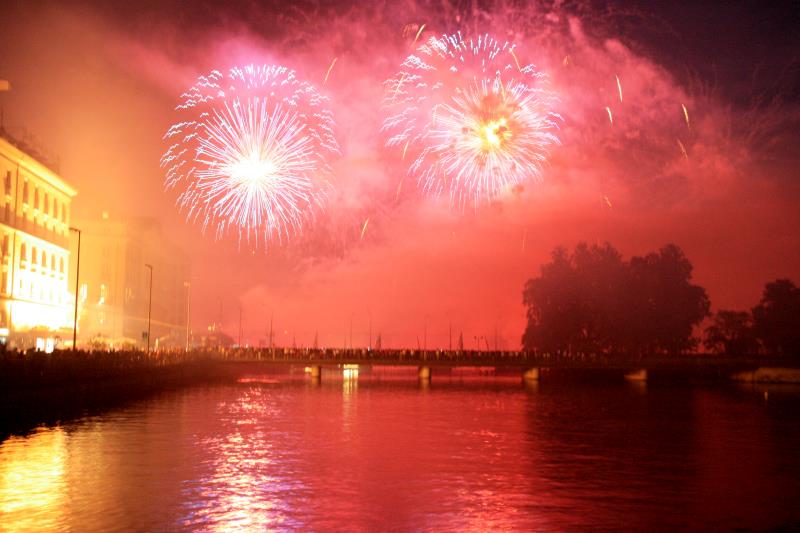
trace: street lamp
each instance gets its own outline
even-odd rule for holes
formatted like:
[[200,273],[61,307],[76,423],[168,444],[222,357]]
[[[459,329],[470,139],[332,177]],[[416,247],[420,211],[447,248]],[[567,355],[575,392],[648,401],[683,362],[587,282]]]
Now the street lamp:
[[149,284],[149,294],[148,317],[147,344],[147,352],[150,353],[151,327],[152,296],[153,269],[153,266],[149,264],[145,264],[144,266],[149,269],[150,273]]
[[186,351],[188,352],[190,349],[190,300],[191,282],[185,280],[184,285],[187,290],[187,306],[186,329]]
[[78,311],[79,289],[80,256],[81,244],[81,230],[74,227],[69,227],[69,230],[78,233],[77,259],[76,264],[76,279],[75,298],[74,309],[73,332],[73,351],[77,350],[77,346],[76,342],[77,336],[77,323]]

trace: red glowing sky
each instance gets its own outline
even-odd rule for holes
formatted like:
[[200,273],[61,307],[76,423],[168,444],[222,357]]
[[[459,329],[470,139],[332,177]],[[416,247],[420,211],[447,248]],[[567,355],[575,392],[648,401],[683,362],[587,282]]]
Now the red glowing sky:
[[[366,345],[371,319],[373,335],[382,334],[384,345],[416,345],[427,329],[427,346],[447,346],[449,325],[472,346],[478,336],[498,337],[501,347],[516,348],[524,325],[521,289],[555,246],[608,240],[626,255],[644,253],[672,241],[682,247],[695,265],[695,280],[708,289],[714,309],[753,306],[765,281],[784,276],[800,281],[800,232],[796,86],[792,59],[775,60],[775,52],[798,52],[797,41],[769,28],[779,17],[761,19],[761,32],[745,35],[752,45],[729,50],[697,36],[702,23],[724,37],[712,42],[730,43],[747,3],[726,14],[686,6],[687,28],[675,30],[679,7],[656,15],[624,5],[600,16],[587,6],[514,9],[500,2],[472,11],[403,1],[383,8],[313,7],[278,10],[201,3],[186,12],[176,5],[113,8],[90,4],[62,8],[56,2],[0,8],[0,78],[11,80],[13,91],[0,94],[7,126],[27,129],[60,155],[62,174],[79,188],[73,216],[155,216],[193,260],[194,329],[223,318],[226,331],[236,333],[239,304],[243,309],[245,340],[257,344],[273,314],[279,341],[310,344],[317,330],[321,344],[343,344],[353,321],[353,343]],[[334,56],[338,58],[324,91],[331,96],[344,156],[336,165],[337,196],[300,245],[269,253],[239,249],[237,242],[214,242],[176,213],[173,194],[164,192],[159,160],[177,96],[200,74],[242,63],[283,63],[319,86]],[[474,213],[451,213],[446,205],[428,199],[389,205],[399,175],[384,156],[375,132],[380,122],[381,84],[412,49],[413,35],[403,37],[404,25],[424,23],[427,34],[479,28],[516,42],[521,59],[547,71],[561,99],[562,145],[554,151],[542,185],[533,184]],[[363,242],[358,236],[367,215],[371,221]],[[760,107],[749,104],[749,97],[764,94]],[[633,11],[642,23],[624,26]],[[687,105],[692,127],[687,127],[681,104]],[[620,77],[624,98],[620,102],[615,78]],[[609,123],[606,107],[612,108],[614,123]]]

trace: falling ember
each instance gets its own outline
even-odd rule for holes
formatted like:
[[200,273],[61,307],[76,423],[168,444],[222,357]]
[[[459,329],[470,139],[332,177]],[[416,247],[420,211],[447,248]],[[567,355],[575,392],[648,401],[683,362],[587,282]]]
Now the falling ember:
[[613,116],[610,107],[606,106],[605,110],[606,109],[609,120],[611,125],[613,125]]
[[571,59],[569,55],[566,55],[563,60],[562,62],[565,67],[570,65],[571,63]]
[[413,42],[413,46],[414,45],[416,44],[426,25],[427,24],[422,24],[417,32]]
[[612,204],[608,196],[603,196],[603,199],[605,203],[610,209],[613,208]]
[[686,150],[684,145],[680,139],[676,139],[678,145],[685,159],[688,161],[688,154]]
[[620,103],[624,102],[623,101],[623,96],[621,84],[620,80],[618,76],[615,76],[618,89],[619,99]]
[[517,67],[517,70],[521,72],[522,68],[521,70],[520,64],[516,55],[514,52],[513,48],[512,48],[510,49],[509,50],[510,54],[513,58]]
[[526,227],[523,232],[522,241],[521,251],[524,253],[526,249],[527,229]]
[[323,85],[326,85],[331,72],[338,59],[338,57],[334,57],[328,69],[324,78]]
[[360,236],[360,240],[363,240],[366,232],[369,221],[370,220],[369,217],[367,217],[364,222],[362,227]]
[[399,200],[399,199],[402,189],[404,178],[401,178],[398,183],[398,185],[396,189],[396,192],[395,201]]
[[161,159],[167,189],[180,188],[177,203],[188,219],[200,223],[204,232],[213,227],[217,239],[232,233],[238,233],[239,240],[255,241],[256,245],[286,242],[314,217],[315,210],[323,205],[329,189],[330,162],[340,152],[334,135],[332,113],[324,106],[328,102],[311,85],[296,78],[294,71],[278,66],[252,66],[232,68],[226,75],[216,70],[201,78],[182,96],[181,103],[176,107],[180,120],[168,130],[164,137],[169,146]]
[[405,73],[404,73],[396,84],[393,96],[392,97],[392,98],[393,103],[396,99],[398,93],[403,83],[404,79]]
[[687,128],[691,129],[688,111],[687,107],[683,104],[681,104],[686,124],[687,124]]
[[[415,177],[420,190],[431,196],[447,195],[451,206],[474,206],[491,201],[502,192],[531,179],[538,179],[546,163],[550,147],[559,142],[554,132],[560,118],[552,109],[557,97],[549,91],[546,76],[531,65],[519,66],[511,43],[502,43],[485,34],[470,40],[457,34],[432,37],[413,54],[407,57],[397,74],[385,82],[386,94],[384,101],[385,117],[381,128],[387,148],[397,149],[408,163],[407,173]],[[405,82],[403,93],[398,89]]]

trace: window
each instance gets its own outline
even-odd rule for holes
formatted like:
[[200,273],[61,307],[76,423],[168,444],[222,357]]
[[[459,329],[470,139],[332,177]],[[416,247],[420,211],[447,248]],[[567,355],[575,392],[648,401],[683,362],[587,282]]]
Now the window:
[[64,259],[62,256],[59,261],[59,269],[61,274],[63,274],[65,272],[64,265]]
[[10,170],[9,169],[6,173],[5,182],[5,194],[10,196],[11,192],[11,179],[12,179]]
[[29,202],[29,185],[27,181],[27,179],[24,183],[23,190],[23,203],[28,204]]
[[49,197],[47,193],[45,191],[44,196],[44,201],[43,210],[45,215],[49,215],[50,213]]
[[34,247],[32,247],[32,254],[31,260],[34,265],[38,264],[37,263],[38,258],[36,248]]
[[1,252],[2,252],[2,256],[6,256],[8,253],[9,236],[8,235],[4,235],[2,243],[2,247]]
[[35,186],[34,191],[34,206],[35,210],[40,208],[39,197],[39,188]]
[[22,243],[20,249],[20,260],[23,261],[27,261],[27,248],[25,244],[26,243]]

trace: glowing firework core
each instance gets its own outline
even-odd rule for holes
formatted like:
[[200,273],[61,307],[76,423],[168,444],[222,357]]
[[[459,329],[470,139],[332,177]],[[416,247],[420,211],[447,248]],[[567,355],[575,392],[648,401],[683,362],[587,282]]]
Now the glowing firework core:
[[483,125],[483,139],[485,142],[485,150],[489,151],[494,148],[499,147],[501,143],[511,137],[511,133],[507,126],[507,121],[504,117],[499,119],[490,121]]
[[451,203],[462,207],[492,200],[502,192],[528,179],[538,179],[547,156],[549,146],[558,142],[553,132],[559,117],[550,109],[556,98],[544,88],[545,78],[530,65],[520,68],[511,45],[498,43],[488,36],[465,42],[459,34],[431,39],[405,60],[399,73],[386,82],[387,92],[384,105],[388,112],[381,129],[388,135],[386,145],[414,155],[408,169],[425,192],[435,195],[448,194]]
[[268,160],[262,160],[258,153],[252,152],[248,158],[242,159],[226,168],[226,172],[231,175],[233,180],[240,182],[246,186],[257,187],[262,187],[268,184],[272,175],[276,170],[275,164]]

